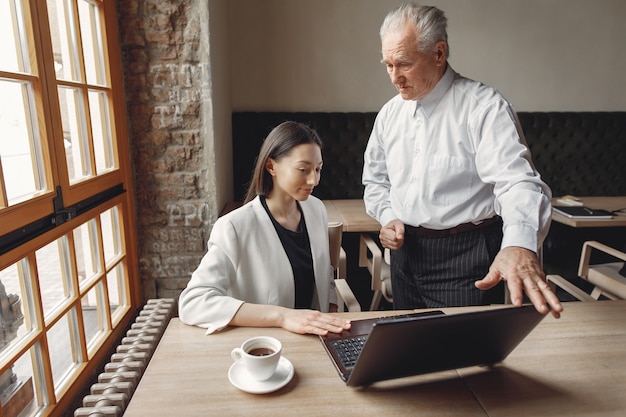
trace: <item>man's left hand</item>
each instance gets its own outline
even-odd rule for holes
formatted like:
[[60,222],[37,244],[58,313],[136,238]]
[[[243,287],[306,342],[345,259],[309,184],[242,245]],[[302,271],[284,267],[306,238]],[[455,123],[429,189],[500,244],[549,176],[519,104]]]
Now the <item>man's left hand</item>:
[[563,308],[560,302],[548,285],[543,271],[535,253],[527,249],[519,247],[507,247],[500,250],[493,262],[488,273],[482,280],[476,281],[475,286],[484,291],[495,286],[502,280],[506,281],[509,290],[512,303],[516,306],[521,306],[523,301],[523,293],[525,293],[540,314],[547,314],[550,309],[554,318],[559,318]]

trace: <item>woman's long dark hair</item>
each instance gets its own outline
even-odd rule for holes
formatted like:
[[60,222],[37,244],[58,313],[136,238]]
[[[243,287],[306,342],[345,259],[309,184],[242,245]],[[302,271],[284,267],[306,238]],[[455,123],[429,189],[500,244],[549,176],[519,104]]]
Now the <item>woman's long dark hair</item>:
[[273,181],[272,177],[266,169],[266,163],[269,157],[277,162],[284,157],[290,154],[293,148],[299,145],[312,143],[317,145],[322,149],[323,145],[319,136],[315,130],[304,124],[292,121],[286,121],[277,126],[272,130],[264,141],[257,157],[253,175],[250,183],[248,189],[244,204],[252,200],[258,195],[268,196],[273,187]]

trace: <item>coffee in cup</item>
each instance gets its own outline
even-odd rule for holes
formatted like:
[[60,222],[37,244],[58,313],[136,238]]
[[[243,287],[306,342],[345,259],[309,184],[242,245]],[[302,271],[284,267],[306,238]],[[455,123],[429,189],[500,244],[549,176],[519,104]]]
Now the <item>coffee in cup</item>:
[[254,348],[246,352],[254,356],[267,356],[272,354],[276,351],[272,349],[264,347],[259,347],[261,348]]
[[244,367],[253,379],[260,381],[267,380],[275,373],[282,351],[282,343],[273,337],[265,336],[259,336],[248,339],[239,347],[233,349],[231,353],[232,359]]

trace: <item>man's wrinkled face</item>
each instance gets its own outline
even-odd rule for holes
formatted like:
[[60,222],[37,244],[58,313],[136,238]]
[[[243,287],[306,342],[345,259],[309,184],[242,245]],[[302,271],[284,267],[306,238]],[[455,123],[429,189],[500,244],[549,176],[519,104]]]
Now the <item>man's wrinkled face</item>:
[[443,74],[445,67],[445,42],[440,41],[431,53],[423,53],[418,51],[418,37],[414,27],[408,23],[399,28],[390,28],[382,39],[382,62],[386,67],[392,83],[397,89],[404,100],[421,100],[433,89]]

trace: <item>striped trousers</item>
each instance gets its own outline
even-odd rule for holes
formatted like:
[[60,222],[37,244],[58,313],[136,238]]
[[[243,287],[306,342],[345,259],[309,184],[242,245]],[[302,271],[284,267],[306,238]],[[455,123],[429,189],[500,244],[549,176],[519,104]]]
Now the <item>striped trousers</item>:
[[391,252],[391,276],[394,309],[434,308],[502,303],[504,299],[504,286],[502,282],[492,289],[485,291],[475,288],[474,281],[484,278],[500,248],[502,237],[502,223],[498,222],[484,228],[442,237],[419,237],[405,232],[405,242],[399,250]]

